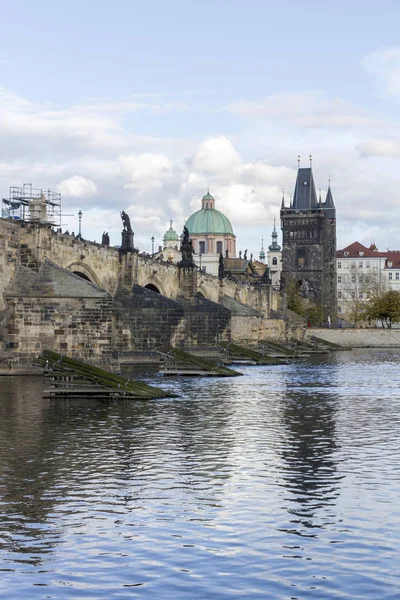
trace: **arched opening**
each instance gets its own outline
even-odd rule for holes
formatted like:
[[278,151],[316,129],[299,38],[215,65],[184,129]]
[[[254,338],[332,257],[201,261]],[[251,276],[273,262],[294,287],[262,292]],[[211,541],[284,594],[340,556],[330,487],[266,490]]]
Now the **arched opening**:
[[87,275],[81,272],[76,271],[72,271],[74,275],[76,275],[85,280],[91,283],[93,283],[92,282]]
[[274,266],[277,265],[277,258],[275,257],[273,257],[272,263]]
[[197,292],[197,296],[204,299],[205,297],[203,293],[199,291]]
[[155,285],[150,283],[145,286],[145,288],[150,290],[154,292],[159,294],[161,293],[159,289]]
[[75,262],[65,267],[65,268],[74,274],[95,285],[101,288],[101,282],[92,268],[86,264],[81,262]]

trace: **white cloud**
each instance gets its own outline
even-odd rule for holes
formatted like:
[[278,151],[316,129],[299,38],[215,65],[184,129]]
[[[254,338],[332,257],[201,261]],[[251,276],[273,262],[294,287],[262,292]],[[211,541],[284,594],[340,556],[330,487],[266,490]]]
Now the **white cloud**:
[[357,147],[358,150],[362,156],[377,156],[397,158],[400,157],[400,138],[373,138],[359,143]]
[[121,172],[129,182],[124,187],[138,190],[151,189],[157,189],[161,187],[165,181],[171,180],[172,176],[172,164],[168,157],[159,154],[147,153],[135,154],[123,155],[119,157],[118,162],[121,168]]
[[[126,210],[130,215],[137,245],[143,250],[150,250],[152,234],[159,245],[171,217],[177,232],[182,230],[184,219],[201,207],[201,198],[209,187],[216,200],[216,207],[227,215],[238,238],[238,247],[258,254],[260,237],[268,241],[274,217],[278,217],[283,187],[288,197],[295,185],[297,155],[307,156],[313,153],[315,185],[324,187],[330,175],[338,214],[338,245],[353,241],[346,236],[359,231],[381,231],[384,243],[399,248],[398,235],[393,228],[398,201],[396,160],[400,155],[400,135],[397,123],[375,119],[359,108],[320,93],[277,94],[258,101],[230,104],[229,121],[238,117],[238,134],[225,136],[221,119],[220,135],[216,135],[214,122],[198,139],[183,134],[174,138],[163,135],[147,135],[151,128],[150,117],[158,111],[157,124],[164,122],[170,132],[174,109],[171,102],[163,104],[162,98],[145,96],[131,100],[98,99],[66,107],[35,103],[3,88],[0,92],[0,184],[5,197],[10,185],[21,185],[23,181],[31,181],[36,188],[61,189],[63,196],[63,227],[77,231],[76,216],[78,208],[83,211],[85,237],[100,240],[103,229],[109,229],[113,245],[121,242],[120,210]],[[141,113],[140,136],[126,115],[134,115],[135,111]],[[330,126],[329,135],[321,134],[321,128]],[[351,225],[357,217],[357,230]],[[382,246],[377,232],[375,242]],[[76,215],[69,222],[68,213]]]
[[400,97],[400,47],[394,47],[392,48],[384,49],[373,52],[365,56],[362,61],[362,64],[366,71],[374,76],[379,84],[384,86],[386,92],[391,95]]
[[229,139],[223,136],[208,138],[199,144],[193,158],[193,165],[195,169],[212,173],[235,169],[240,165],[241,160],[240,156]]
[[327,99],[323,93],[313,92],[315,93],[284,93],[272,95],[256,101],[245,101],[235,102],[226,107],[229,111],[237,115],[262,119],[275,119],[291,122],[300,127],[311,128],[323,128],[330,129],[354,127],[369,127],[377,124],[378,120],[354,107],[340,98]]
[[63,195],[68,196],[72,198],[82,198],[89,197],[96,193],[96,186],[94,182],[82,176],[74,175],[62,181],[58,186],[58,191]]

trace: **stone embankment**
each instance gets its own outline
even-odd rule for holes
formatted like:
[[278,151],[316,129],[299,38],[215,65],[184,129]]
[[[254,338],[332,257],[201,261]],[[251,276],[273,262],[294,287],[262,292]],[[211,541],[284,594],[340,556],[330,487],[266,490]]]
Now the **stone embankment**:
[[372,347],[381,348],[400,347],[400,329],[394,329],[369,328],[357,329],[339,329],[329,328],[313,329],[308,330],[308,334],[329,342],[340,345],[345,348],[365,348]]

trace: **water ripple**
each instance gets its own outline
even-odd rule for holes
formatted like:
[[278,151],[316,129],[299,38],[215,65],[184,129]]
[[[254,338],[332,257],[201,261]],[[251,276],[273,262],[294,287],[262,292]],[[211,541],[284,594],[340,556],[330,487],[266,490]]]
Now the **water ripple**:
[[398,365],[400,356],[397,351],[356,351],[324,356],[276,367],[243,367],[244,377],[232,380],[189,379],[161,380],[162,384],[179,393],[180,398],[146,402],[43,401],[40,379],[8,378],[0,379],[0,558],[0,594],[11,600],[26,598],[89,599],[128,598],[197,599],[265,598],[278,599],[393,599],[398,597],[397,556],[400,535],[400,470],[399,463],[400,405]]

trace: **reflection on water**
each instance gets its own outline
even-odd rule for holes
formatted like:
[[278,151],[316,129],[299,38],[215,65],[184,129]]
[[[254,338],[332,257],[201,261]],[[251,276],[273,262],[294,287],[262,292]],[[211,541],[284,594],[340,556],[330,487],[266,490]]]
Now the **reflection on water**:
[[0,378],[0,593],[9,598],[217,598],[396,598],[397,548],[400,530],[397,505],[400,489],[398,438],[400,432],[398,351],[358,351],[319,357],[280,367],[243,367],[244,377],[231,379],[160,379],[159,384],[177,390],[181,398],[152,401],[44,401],[40,378]]

